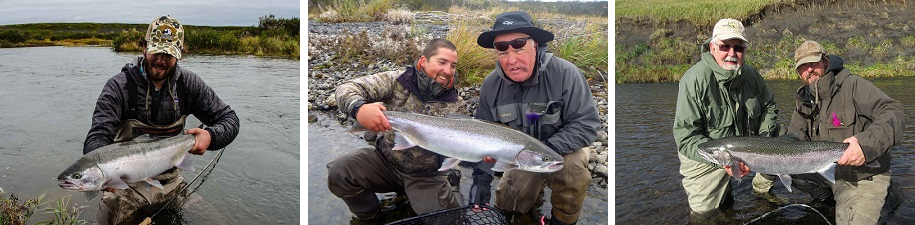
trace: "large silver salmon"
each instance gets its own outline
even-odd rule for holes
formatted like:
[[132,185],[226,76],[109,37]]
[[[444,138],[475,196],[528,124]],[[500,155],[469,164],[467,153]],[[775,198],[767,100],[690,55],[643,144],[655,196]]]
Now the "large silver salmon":
[[87,201],[95,198],[100,191],[108,187],[119,189],[128,189],[128,183],[134,183],[144,181],[157,188],[162,188],[161,183],[150,178],[159,174],[173,167],[186,171],[194,171],[188,152],[195,143],[195,135],[182,134],[176,136],[155,141],[151,140],[122,142],[104,146],[86,154],[65,170],[57,177],[60,187],[66,190],[85,192]]
[[479,162],[485,155],[497,160],[492,170],[497,171],[505,171],[511,169],[517,169],[535,172],[552,172],[562,169],[563,157],[538,140],[517,130],[472,119],[458,119],[429,116],[420,114],[390,111],[383,111],[395,133],[395,145],[393,150],[401,150],[416,146],[429,150],[448,157],[443,163],[439,171],[444,171],[456,166],[460,161]]
[[835,172],[836,162],[843,154],[848,147],[847,143],[816,141],[802,141],[794,138],[782,137],[775,138],[752,136],[744,136],[740,137],[728,137],[710,141],[698,145],[700,155],[705,159],[713,163],[723,166],[730,166],[732,173],[740,180],[738,162],[744,162],[750,169],[759,173],[778,175],[783,184],[791,191],[791,174],[818,173],[831,182],[835,183]]

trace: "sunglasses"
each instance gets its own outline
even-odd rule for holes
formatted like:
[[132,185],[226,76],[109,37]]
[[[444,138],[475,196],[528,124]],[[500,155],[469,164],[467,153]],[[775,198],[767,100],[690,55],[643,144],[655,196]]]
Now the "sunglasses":
[[494,46],[496,50],[500,51],[504,51],[508,50],[509,45],[515,49],[519,49],[525,46],[527,42],[526,41],[530,39],[532,39],[532,37],[526,37],[524,38],[520,38],[509,41],[497,42],[493,43]]
[[735,52],[737,52],[741,53],[745,51],[747,47],[744,45],[728,45],[714,43],[717,45],[719,50],[723,52],[728,52],[733,48]]

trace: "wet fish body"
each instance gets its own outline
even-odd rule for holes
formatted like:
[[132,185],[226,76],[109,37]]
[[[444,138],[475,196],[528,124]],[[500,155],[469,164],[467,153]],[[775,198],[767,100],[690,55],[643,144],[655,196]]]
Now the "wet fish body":
[[87,201],[91,200],[102,190],[108,187],[119,189],[128,189],[128,183],[134,183],[144,181],[156,188],[162,188],[161,183],[150,178],[175,167],[185,171],[194,171],[188,152],[195,143],[195,135],[182,134],[172,137],[155,141],[150,140],[122,142],[104,146],[86,154],[66,169],[57,177],[60,187],[69,191],[75,191],[86,192]]
[[699,153],[704,159],[722,166],[730,166],[733,175],[739,176],[740,172],[737,163],[742,162],[752,170],[758,173],[778,175],[783,184],[791,191],[791,174],[818,173],[831,182],[835,183],[835,172],[836,162],[842,155],[849,145],[844,143],[817,141],[802,141],[797,139],[781,137],[777,138],[748,136],[741,137],[729,137],[698,144]]
[[562,168],[563,157],[535,138],[514,129],[472,119],[459,119],[430,116],[412,113],[389,111],[383,111],[395,133],[395,145],[393,150],[401,150],[416,146],[432,151],[447,157],[439,171],[444,171],[456,166],[460,161],[479,162],[485,155],[498,160],[492,169],[495,171],[503,171],[511,169],[517,169],[536,172],[553,172]]

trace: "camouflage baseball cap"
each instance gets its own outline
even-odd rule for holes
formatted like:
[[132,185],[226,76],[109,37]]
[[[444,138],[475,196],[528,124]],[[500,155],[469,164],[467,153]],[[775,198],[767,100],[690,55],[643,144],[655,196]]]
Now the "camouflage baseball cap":
[[744,34],[745,29],[743,25],[740,21],[733,19],[728,18],[726,19],[722,19],[717,22],[714,27],[712,37],[718,40],[722,40],[722,41],[736,38],[741,40],[747,43],[750,43],[747,39]]
[[166,15],[156,19],[150,24],[146,33],[145,39],[147,42],[147,54],[167,53],[178,59],[182,59],[182,50],[184,50],[184,28],[178,20],[170,16]]
[[802,43],[796,50],[794,56],[795,64],[796,62],[795,69],[797,69],[801,65],[807,63],[815,62],[819,62],[826,53],[824,48],[817,42],[808,40]]

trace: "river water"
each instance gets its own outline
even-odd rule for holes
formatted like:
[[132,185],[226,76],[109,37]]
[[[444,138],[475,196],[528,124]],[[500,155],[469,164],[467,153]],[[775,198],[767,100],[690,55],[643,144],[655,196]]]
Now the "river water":
[[[677,83],[661,83],[657,84],[624,84],[615,86],[616,101],[615,128],[615,214],[617,224],[686,224],[689,208],[681,182],[676,146],[671,133],[678,88]],[[892,151],[892,191],[904,201],[895,213],[885,217],[892,223],[911,224],[915,221],[915,205],[911,202],[915,186],[915,173],[908,168],[915,164],[915,97],[911,92],[911,84],[915,84],[915,77],[897,78],[868,79],[890,96],[902,102],[906,115],[905,137],[901,145]],[[751,177],[747,177],[741,183],[732,182],[736,202],[732,208],[724,211],[731,224],[742,224],[753,220],[786,204],[776,204],[757,198],[752,194]],[[768,86],[774,92],[779,108],[778,123],[787,125],[794,106],[794,94],[801,81],[768,81]],[[811,210],[799,207],[790,207],[762,218],[758,222],[777,224],[798,223],[803,224],[819,224],[823,220]],[[790,193],[779,181],[772,190],[778,199],[788,203],[808,203],[812,200],[805,194],[797,192]],[[627,96],[624,100],[618,96]]]
[[[327,171],[326,164],[336,158],[364,147],[370,147],[367,143],[357,135],[349,132],[350,128],[343,127],[332,117],[320,112],[312,112],[311,114],[317,117],[317,121],[308,124],[308,149],[309,153],[308,160],[308,224],[348,224],[352,215],[343,201],[329,192],[327,185]],[[599,178],[592,180],[582,207],[582,211],[578,224],[608,224],[608,195],[607,188],[599,185]],[[468,196],[469,191],[472,181],[470,177],[472,169],[460,166],[462,176],[460,189],[463,196]],[[550,192],[548,187],[545,192],[546,201],[541,209],[541,214],[549,216],[551,207],[549,203]],[[497,177],[492,185],[494,198],[494,188],[498,186],[499,179]],[[464,203],[468,202],[465,198]]]
[[[167,215],[171,220],[154,219],[166,224],[177,222],[185,224],[254,224],[266,222],[273,224],[299,224],[300,165],[299,62],[293,60],[269,59],[246,56],[216,56],[188,55],[178,64],[196,73],[228,104],[234,109],[241,122],[240,132],[234,142],[227,147],[223,156],[181,212]],[[107,80],[120,71],[122,66],[137,57],[139,53],[116,53],[107,48],[85,47],[0,48],[0,155],[0,186],[4,191],[4,196],[14,193],[22,198],[36,197],[44,193],[49,200],[71,195],[70,206],[86,206],[81,218],[94,223],[99,198],[87,203],[81,193],[65,191],[57,186],[56,176],[82,155],[82,147],[99,93]],[[214,158],[216,152],[208,151],[204,156],[192,156],[196,171],[181,174],[189,181],[208,163]],[[40,211],[33,216],[32,222],[50,219],[50,215]],[[190,115],[187,128],[200,124],[199,120]]]

